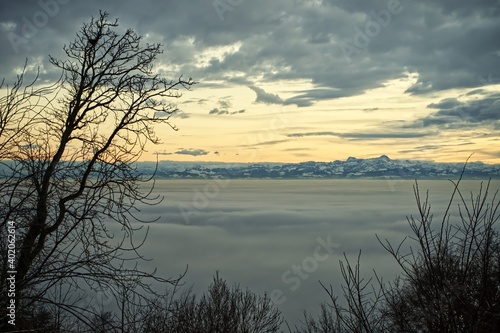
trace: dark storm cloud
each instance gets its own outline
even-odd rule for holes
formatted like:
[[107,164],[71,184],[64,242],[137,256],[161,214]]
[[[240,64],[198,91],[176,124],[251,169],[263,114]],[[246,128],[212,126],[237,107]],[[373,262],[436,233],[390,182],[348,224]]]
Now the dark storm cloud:
[[435,126],[443,128],[456,128],[467,127],[490,126],[497,127],[500,123],[500,93],[494,93],[480,98],[463,102],[453,98],[444,99],[437,103],[428,104],[428,108],[440,110],[420,119],[405,127],[424,127]]
[[[145,42],[163,42],[165,52],[159,60],[169,68],[167,74],[174,76],[182,73],[193,77],[199,82],[218,81],[228,85],[236,77],[244,75],[246,84],[257,93],[256,101],[271,104],[294,104],[305,108],[319,100],[358,95],[369,89],[383,86],[386,81],[405,77],[409,72],[418,76],[417,82],[406,91],[411,94],[423,94],[451,88],[476,87],[491,85],[500,79],[500,27],[499,0],[466,1],[394,0],[363,1],[331,0],[317,1],[293,0],[224,2],[231,8],[221,13],[216,10],[213,1],[198,0],[186,1],[112,1],[29,0],[0,3],[0,58],[2,62],[0,77],[13,78],[13,70],[21,66],[27,56],[30,64],[41,66],[44,77],[55,78],[60,74],[47,63],[47,54],[62,57],[62,45],[70,42],[81,25],[101,9],[109,11],[112,17],[118,17],[122,28],[131,27],[145,37]],[[258,88],[259,81],[296,80],[307,80],[314,87],[285,100]],[[204,65],[200,65],[197,57],[208,49],[238,44],[239,48],[220,57],[209,57]],[[344,45],[356,47],[355,52],[346,52]]]

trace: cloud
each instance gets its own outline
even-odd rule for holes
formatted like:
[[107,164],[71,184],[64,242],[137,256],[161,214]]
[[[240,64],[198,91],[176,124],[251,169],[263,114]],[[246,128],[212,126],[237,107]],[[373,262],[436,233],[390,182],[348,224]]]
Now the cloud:
[[284,140],[274,140],[261,142],[254,144],[250,144],[242,146],[244,147],[251,147],[266,146],[273,145],[286,142],[290,141],[286,139]]
[[[352,181],[338,184],[327,181],[315,182],[301,180],[289,181],[258,181],[250,186],[247,181],[232,180],[219,187],[216,195],[204,196],[204,189],[212,190],[217,183],[204,180],[174,183],[160,180],[156,184],[155,190],[169,198],[160,205],[149,207],[139,206],[140,218],[148,220],[161,216],[159,221],[150,225],[149,237],[141,253],[155,260],[151,266],[160,268],[159,274],[171,276],[190,267],[184,280],[188,286],[194,283],[195,292],[203,292],[217,268],[223,278],[231,278],[230,283],[236,282],[255,291],[281,289],[288,300],[279,307],[291,325],[299,324],[301,310],[316,311],[326,295],[318,284],[318,280],[331,284],[340,291],[340,282],[335,276],[341,276],[338,264],[344,253],[350,258],[355,258],[362,249],[361,265],[369,272],[374,267],[380,276],[390,281],[399,270],[396,263],[377,241],[375,234],[397,245],[410,232],[405,216],[415,211],[411,180],[391,184],[383,180],[367,185],[366,181]],[[301,279],[300,287],[293,292],[282,278],[284,272],[291,269],[292,265],[301,265],[306,258],[313,256],[319,237],[325,241],[329,235],[332,243],[341,247],[334,248],[331,257],[318,265],[318,269],[308,274],[308,279]],[[453,189],[452,184],[432,183],[430,191],[439,195],[435,200],[446,200]],[[190,212],[188,225],[184,220],[180,207]],[[200,208],[201,198],[205,198],[204,205]],[[244,261],[246,270],[240,269]],[[253,272],[249,277],[248,270]]]
[[225,110],[229,109],[232,105],[231,101],[227,99],[221,99],[218,101],[218,105],[219,103],[221,109],[225,109]]
[[276,94],[268,93],[263,89],[256,86],[251,85],[247,86],[256,93],[256,98],[255,102],[259,103],[270,104],[278,104],[283,105],[284,101],[280,96]]
[[[232,5],[221,20],[211,1],[197,0],[167,4],[158,0],[146,0],[140,3],[108,1],[106,7],[113,17],[119,17],[121,26],[135,28],[139,34],[147,36],[145,42],[161,42],[166,52],[158,59],[173,76],[184,73],[208,84],[228,84],[238,78],[244,77],[248,87],[257,94],[256,102],[270,104],[294,104],[304,107],[314,104],[317,100],[359,95],[367,90],[383,86],[387,81],[412,75],[417,79],[408,90],[408,94],[425,94],[453,88],[476,88],[493,84],[500,79],[499,55],[500,15],[498,0],[464,1],[413,1],[401,0],[401,12],[391,16],[390,21],[374,36],[369,38],[359,52],[347,59],[340,46],[343,43],[353,43],[368,22],[376,22],[371,12],[385,10],[388,3],[381,1],[296,1],[282,0],[270,1],[258,0]],[[0,36],[2,65],[0,77],[12,77],[13,69],[22,66],[25,57],[29,56],[30,64],[38,58],[45,71],[42,77],[56,79],[60,73],[48,64],[47,53],[57,57],[63,56],[62,46],[72,40],[81,23],[96,15],[103,4],[96,0],[90,0],[85,3],[71,2],[59,5],[54,15],[47,15],[48,21],[31,34],[26,35],[26,22],[31,21],[36,13],[45,11],[42,6],[20,1],[6,5],[0,4],[0,26],[4,31]],[[314,87],[309,91],[303,91],[288,100],[259,88],[259,82],[278,83],[284,80],[307,80]],[[14,47],[9,32],[24,38],[22,43]]]
[[190,117],[186,112],[179,110],[177,110],[177,111],[170,114],[169,113],[158,111],[154,113],[155,117],[162,118],[175,118],[186,119]]
[[428,108],[433,109],[439,109],[438,111],[427,116],[423,117],[412,123],[405,126],[416,128],[433,126],[443,128],[467,128],[483,126],[492,127],[500,125],[500,93],[491,93],[484,97],[467,101],[460,101],[454,98],[443,99],[437,103],[428,104]]
[[187,149],[180,149],[174,153],[179,155],[183,155],[200,156],[207,155],[211,152],[201,149],[196,149],[191,148]]
[[418,146],[412,149],[402,150],[398,151],[398,153],[411,153],[420,152],[428,150],[437,150],[442,148],[451,147],[456,147],[469,145],[473,145],[476,143],[470,142],[461,142],[463,143],[454,144],[450,144],[430,145]]
[[245,113],[246,111],[245,109],[241,109],[241,110],[231,112],[230,114],[232,115]]
[[235,111],[230,111],[232,104],[228,97],[223,97],[225,98],[219,99],[218,103],[219,107],[214,108],[209,111],[209,115],[233,115],[245,113],[246,111],[247,110],[243,109]]
[[[211,152],[201,149],[188,148],[190,149],[179,148],[176,152],[169,152],[165,150],[161,151],[156,151],[155,154],[160,155],[166,155],[164,156],[176,154],[180,155],[184,155],[199,156],[207,155]],[[218,155],[218,152],[214,152],[217,153]]]
[[340,136],[340,133],[332,132],[328,132],[324,131],[326,132],[310,132],[292,133],[287,135],[287,137],[299,137],[318,136]]
[[441,109],[451,109],[460,105],[462,104],[455,98],[446,98],[448,99],[444,99],[437,103],[432,103],[427,106],[428,108]]
[[218,108],[214,108],[208,112],[210,113],[208,114],[213,115],[223,115],[228,114],[230,113],[226,110],[221,110]]
[[334,136],[346,139],[359,140],[373,140],[382,139],[405,138],[419,138],[429,136],[433,134],[429,132],[394,132],[372,133],[342,133],[325,131],[323,132],[314,132],[292,133],[287,135],[287,137],[299,137],[322,136]]
[[300,107],[305,107],[313,105],[316,102],[322,100],[335,99],[343,97],[347,97],[352,95],[352,91],[349,89],[325,88],[315,88],[317,89],[302,90],[301,93],[293,97],[287,99],[284,103],[285,105],[294,104]]
[[214,108],[208,112],[211,115],[234,115],[241,114],[246,112],[246,110],[244,109],[239,110],[230,112],[230,111],[222,109],[216,108]]

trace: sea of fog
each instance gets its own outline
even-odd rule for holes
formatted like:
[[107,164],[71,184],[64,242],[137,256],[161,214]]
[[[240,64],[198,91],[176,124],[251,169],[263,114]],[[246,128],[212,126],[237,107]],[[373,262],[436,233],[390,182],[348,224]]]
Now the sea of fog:
[[[242,289],[248,288],[258,294],[269,293],[290,325],[298,324],[304,310],[314,313],[318,311],[321,303],[328,299],[318,281],[331,286],[336,294],[341,294],[339,260],[344,260],[344,253],[353,263],[361,249],[361,272],[370,278],[373,269],[386,280],[392,280],[399,272],[398,266],[377,241],[376,236],[396,244],[411,233],[405,216],[418,214],[413,192],[413,180],[352,180],[161,180],[156,182],[154,193],[164,196],[162,204],[149,207],[138,206],[141,218],[160,218],[149,226],[149,235],[141,253],[152,259],[142,267],[157,267],[159,275],[176,277],[188,268],[184,281],[187,286],[193,285],[194,292],[199,294],[207,288],[216,270],[230,284],[238,283]],[[450,180],[419,181],[419,186],[423,196],[428,189],[435,224],[440,222],[454,187]],[[468,197],[471,190],[477,193],[481,181],[463,181],[460,188]],[[492,181],[490,192],[500,189],[500,181]],[[454,202],[452,213],[456,215],[458,202]]]

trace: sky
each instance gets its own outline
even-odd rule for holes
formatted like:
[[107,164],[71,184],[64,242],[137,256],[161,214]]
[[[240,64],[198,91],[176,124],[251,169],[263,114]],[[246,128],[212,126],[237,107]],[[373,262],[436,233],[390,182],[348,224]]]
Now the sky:
[[149,43],[162,43],[164,51],[157,63],[158,71],[170,78],[191,77],[198,83],[175,102],[180,110],[171,120],[180,131],[174,132],[167,126],[156,129],[163,143],[149,148],[143,160],[246,162],[287,162],[344,160],[349,157],[370,158],[385,154],[391,158],[462,162],[474,152],[472,160],[500,164],[499,140],[500,136],[500,0],[443,0],[439,1],[379,0],[196,0],[184,1],[162,0],[127,1],[23,0],[0,2],[0,77],[11,83],[27,58],[29,69],[41,68],[43,80],[51,81],[60,74],[48,64],[48,54],[62,59],[62,47],[74,39],[79,28],[102,10],[119,19],[120,28],[132,28]]

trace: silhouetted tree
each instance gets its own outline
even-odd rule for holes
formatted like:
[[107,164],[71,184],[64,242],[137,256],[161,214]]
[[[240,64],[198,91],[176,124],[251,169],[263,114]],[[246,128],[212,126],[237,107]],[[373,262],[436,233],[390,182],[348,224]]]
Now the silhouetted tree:
[[163,299],[159,298],[153,301],[145,314],[143,322],[143,333],[190,333],[273,333],[278,331],[282,322],[282,317],[280,312],[274,305],[267,295],[259,296],[249,290],[242,290],[239,285],[235,285],[231,288],[217,273],[208,289],[198,300],[189,290],[176,298],[174,293]]
[[[148,181],[135,169],[134,164],[141,156],[148,144],[157,144],[161,141],[155,134],[154,125],[169,124],[169,116],[177,110],[167,99],[180,97],[179,89],[189,89],[194,82],[190,79],[167,80],[155,72],[154,63],[161,52],[161,45],[142,44],[141,37],[131,30],[117,32],[118,21],[109,21],[107,12],[83,25],[75,40],[64,48],[66,59],[50,58],[51,64],[63,71],[60,79],[51,86],[41,88],[36,79],[24,85],[24,71],[10,89],[4,84],[5,91],[0,100],[0,281],[2,291],[0,301],[5,310],[8,271],[16,271],[17,328],[24,319],[20,309],[27,309],[34,305],[51,305],[91,327],[91,317],[97,313],[87,296],[89,291],[106,291],[109,297],[117,299],[124,287],[131,285],[136,287],[132,292],[138,299],[154,292],[150,287],[151,279],[169,283],[176,279],[164,279],[138,268],[136,262],[144,258],[137,252],[146,237],[133,238],[140,221],[134,215],[138,204],[154,205],[160,202],[161,198],[153,196]],[[15,258],[9,263],[7,256],[7,224],[15,224],[16,236]],[[11,329],[13,325],[6,325],[5,311],[2,311],[0,332]]]
[[459,222],[451,224],[448,211],[452,203],[451,199],[443,219],[438,227],[433,229],[433,218],[427,196],[423,202],[417,184],[414,188],[419,210],[419,218],[409,217],[408,221],[413,233],[413,239],[419,244],[419,251],[402,252],[400,247],[395,248],[386,242],[385,247],[394,257],[403,271],[400,284],[387,290],[387,313],[394,327],[393,332],[498,332],[500,328],[500,236],[495,224],[500,217],[499,211],[500,201],[496,198],[498,191],[494,194],[492,200],[488,202],[490,180],[484,188],[482,183],[478,195],[470,194],[470,205],[465,199],[458,187],[455,183],[455,191],[459,198]]

